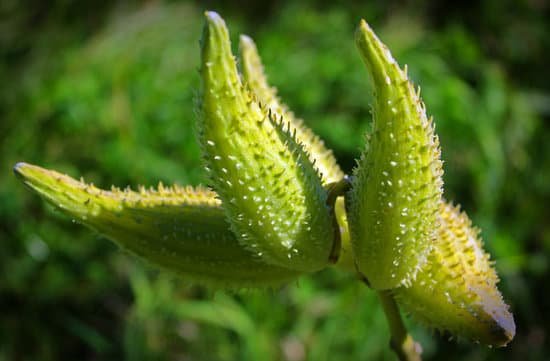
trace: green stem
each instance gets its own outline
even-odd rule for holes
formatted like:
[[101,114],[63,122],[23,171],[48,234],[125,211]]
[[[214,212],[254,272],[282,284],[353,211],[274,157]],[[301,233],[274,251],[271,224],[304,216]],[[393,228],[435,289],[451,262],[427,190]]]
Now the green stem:
[[334,240],[332,249],[329,257],[329,261],[334,264],[337,263],[340,255],[341,245],[342,242],[341,237],[340,228],[338,223],[336,214],[335,209],[335,205],[336,199],[340,196],[344,196],[347,191],[351,188],[351,183],[350,179],[345,175],[340,181],[331,183],[326,186],[328,191],[328,195],[326,203],[330,208],[332,216],[332,221],[334,229]]
[[408,334],[395,301],[390,290],[382,290],[378,292],[379,298],[382,304],[385,315],[389,325],[391,335],[390,346],[396,354],[400,361],[421,361],[421,357],[420,355],[422,351],[421,346],[415,342],[411,335]]

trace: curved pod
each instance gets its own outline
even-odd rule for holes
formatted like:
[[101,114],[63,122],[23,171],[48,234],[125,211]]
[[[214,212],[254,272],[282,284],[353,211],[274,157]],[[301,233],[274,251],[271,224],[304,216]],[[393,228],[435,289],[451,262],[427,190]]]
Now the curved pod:
[[148,263],[180,275],[183,279],[211,286],[231,289],[278,286],[300,276],[298,272],[266,264],[239,244],[229,228],[220,202],[212,191],[205,188],[179,187],[175,186],[166,188],[159,184],[158,190],[122,191],[116,189],[105,191],[54,171],[19,162],[14,169],[16,175],[32,190],[67,215],[107,237],[123,249],[137,256]]
[[254,95],[242,85],[231,49],[228,33],[224,21],[215,13],[207,11],[205,28],[202,43],[202,64],[201,73],[203,86],[200,106],[199,137],[212,186],[223,202],[230,225],[241,244],[260,258],[271,264],[299,271],[317,271],[328,264],[333,241],[333,232],[329,210],[326,204],[327,192],[323,189],[321,180],[308,156],[284,120],[278,119],[267,109],[260,106]]
[[409,287],[401,287],[394,290],[395,298],[413,317],[430,327],[472,340],[491,345],[503,346],[515,336],[515,326],[514,319],[497,288],[498,277],[489,260],[489,256],[483,249],[478,230],[472,227],[471,222],[465,213],[461,213],[458,207],[441,203],[438,217],[440,222],[434,247],[429,256],[427,264],[418,274]]
[[442,192],[442,169],[438,139],[434,132],[432,121],[426,117],[424,106],[409,80],[406,73],[400,69],[388,49],[376,36],[366,22],[362,21],[356,35],[356,43],[373,79],[376,99],[373,110],[374,124],[368,147],[363,153],[356,169],[352,189],[349,195],[350,203],[349,218],[353,249],[357,268],[375,289],[387,289],[410,283],[424,264],[433,242],[437,223],[437,214]]

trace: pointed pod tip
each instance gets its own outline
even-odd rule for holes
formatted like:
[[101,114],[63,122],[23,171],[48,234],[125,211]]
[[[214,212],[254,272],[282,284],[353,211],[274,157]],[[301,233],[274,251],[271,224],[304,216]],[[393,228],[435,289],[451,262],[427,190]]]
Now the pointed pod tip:
[[55,181],[64,177],[62,174],[34,165],[23,162],[19,162],[13,166],[13,171],[15,175],[22,183],[36,192],[40,193],[47,189],[51,189],[52,185]]
[[359,23],[358,29],[356,30],[360,31],[362,29],[370,30],[370,26],[369,25],[365,19],[361,19]]
[[18,177],[22,178],[23,176],[24,168],[29,165],[28,164],[23,162],[19,162],[14,165],[13,170],[14,174]]
[[205,27],[205,31],[208,31],[208,33],[215,34],[220,32],[221,30],[222,34],[226,28],[226,26],[225,22],[221,16],[216,12],[212,11],[205,11],[204,13],[206,21]]
[[254,43],[251,37],[245,34],[240,34],[240,36],[239,38],[241,42],[244,42],[252,44]]
[[355,34],[355,42],[363,60],[367,66],[377,88],[383,88],[391,85],[388,81],[388,76],[397,80],[405,79],[404,75],[400,69],[387,46],[383,43],[365,20],[361,20]]
[[241,34],[239,38],[241,48],[242,47],[255,47],[255,44],[252,38],[249,36],[245,34]]
[[376,37],[375,33],[365,19],[361,19],[359,24],[356,30],[355,35],[356,42],[364,41],[366,39]]
[[[205,88],[218,87],[224,87],[228,84],[233,84],[237,85],[240,81],[238,75],[235,60],[232,52],[229,31],[223,18],[217,13],[213,11],[205,11],[205,21],[201,43],[201,69],[200,71],[203,76],[203,85]],[[206,102],[206,98],[202,97],[199,102]],[[214,98],[211,102],[217,102]],[[211,85],[206,86],[207,82]]]
[[23,162],[18,162],[18,163],[14,165],[13,170],[14,173],[17,178],[26,183],[28,183],[33,177],[33,173],[35,176],[37,172],[40,173],[42,169],[42,168]]
[[213,11],[205,11],[204,14],[208,22],[224,22],[222,18],[217,12]]
[[506,311],[496,315],[494,319],[495,323],[492,332],[495,338],[495,345],[498,347],[504,347],[515,337],[516,329],[515,322],[512,314],[506,310]]
[[[260,96],[261,99],[267,97],[272,100],[273,95],[266,95],[265,90],[269,86],[267,86],[262,64],[258,52],[256,45],[251,37],[241,33],[239,40],[239,49],[242,65],[242,72],[245,80],[249,83],[259,82],[254,93],[256,96]],[[267,101],[271,103],[271,100]]]

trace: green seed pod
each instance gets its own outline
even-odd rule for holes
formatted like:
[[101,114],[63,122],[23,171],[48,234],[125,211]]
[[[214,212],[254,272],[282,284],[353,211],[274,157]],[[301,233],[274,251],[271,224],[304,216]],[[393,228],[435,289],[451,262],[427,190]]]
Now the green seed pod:
[[278,98],[276,88],[272,87],[268,84],[263,65],[255,44],[251,38],[245,35],[240,35],[240,48],[241,68],[244,82],[254,94],[259,102],[267,107],[278,118],[282,117],[285,121],[289,123],[291,132],[295,132],[296,138],[303,146],[305,150],[309,155],[310,161],[314,162],[322,178],[324,184],[340,181],[344,176],[344,174],[338,165],[332,151],[325,146],[323,140],[307,127],[302,119],[295,117],[294,113]]
[[443,331],[448,331],[454,335],[491,345],[502,346],[508,343],[515,335],[514,319],[497,288],[498,277],[489,260],[489,256],[483,249],[478,230],[472,227],[471,222],[465,213],[461,213],[459,208],[441,202],[439,216],[440,224],[433,250],[428,257],[427,263],[408,287],[401,287],[394,290],[394,294],[397,300],[412,316],[428,326]]
[[431,247],[437,227],[437,213],[442,192],[442,169],[438,139],[434,132],[432,121],[426,117],[424,106],[405,73],[401,70],[388,49],[376,36],[366,22],[362,21],[356,33],[356,43],[373,79],[376,96],[373,131],[367,150],[362,155],[355,172],[353,187],[349,195],[350,205],[349,219],[355,261],[359,271],[365,276],[374,289],[387,289],[410,283],[424,264]]
[[202,43],[202,74],[201,118],[198,125],[200,141],[212,185],[222,201],[232,229],[242,245],[270,264],[300,271],[315,271],[324,268],[328,263],[333,241],[333,232],[329,210],[326,204],[327,192],[323,189],[321,180],[307,154],[291,134],[288,126],[283,130],[283,121],[277,121],[266,108],[262,108],[251,93],[242,85],[232,53],[227,29],[224,22],[216,13],[206,12],[206,23]]
[[[272,113],[288,122],[291,132],[295,132],[296,138],[308,154],[311,162],[315,164],[325,186],[331,183],[340,181],[344,178],[344,174],[338,164],[331,150],[326,147],[322,139],[315,134],[310,128],[306,126],[303,120],[296,117],[292,111],[278,98],[276,89],[268,84],[263,65],[255,44],[251,38],[245,35],[240,36],[240,52],[241,68],[244,82],[255,96],[258,101],[270,109]],[[344,203],[344,197],[338,197],[334,205],[335,212],[341,239],[341,251],[337,266],[350,271],[354,270],[348,226]]]
[[229,229],[221,204],[213,192],[205,188],[175,187],[166,188],[159,184],[158,190],[121,191],[115,188],[111,191],[102,190],[59,173],[19,162],[14,169],[17,176],[32,190],[66,214],[109,238],[122,248],[153,265],[176,273],[189,281],[201,283],[209,286],[234,289],[243,288],[278,286],[299,276],[298,272],[266,264],[241,246]]

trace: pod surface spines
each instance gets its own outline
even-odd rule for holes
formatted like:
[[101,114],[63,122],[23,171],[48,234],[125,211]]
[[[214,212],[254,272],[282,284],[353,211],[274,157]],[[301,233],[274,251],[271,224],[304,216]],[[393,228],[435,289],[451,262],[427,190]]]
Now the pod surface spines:
[[256,95],[257,99],[275,114],[275,117],[281,117],[288,122],[291,128],[291,132],[296,132],[296,137],[299,143],[301,143],[307,152],[311,162],[315,162],[319,172],[322,176],[323,184],[340,181],[344,177],[344,173],[340,168],[332,151],[325,146],[324,141],[309,128],[301,118],[296,117],[286,104],[281,101],[277,94],[277,89],[269,84],[256,46],[252,38],[246,35],[241,35],[239,47],[241,58],[241,64],[243,79],[250,90]]
[[428,257],[428,262],[408,287],[401,287],[394,290],[397,301],[416,319],[428,326],[443,332],[447,331],[454,335],[491,345],[502,346],[509,342],[515,334],[514,320],[497,287],[499,280],[489,256],[483,249],[483,245],[477,228],[473,227],[467,215],[456,206],[442,202],[438,216],[440,223],[435,244]]
[[154,265],[179,274],[192,281],[220,288],[276,287],[303,274],[324,268],[332,256],[337,261],[332,249],[353,241],[353,252],[344,253],[344,268],[355,270],[353,264],[373,288],[389,291],[407,312],[431,328],[492,345],[503,346],[515,336],[515,321],[497,288],[498,277],[488,254],[484,251],[479,232],[464,213],[442,199],[442,168],[439,141],[420,97],[420,88],[415,89],[408,78],[406,66],[403,71],[364,20],[355,38],[373,78],[376,90],[373,131],[358,162],[351,190],[347,196],[352,232],[350,241],[344,198],[340,196],[349,186],[332,153],[314,133],[281,102],[275,89],[268,84],[255,44],[249,37],[241,36],[240,43],[243,75],[239,74],[223,18],[213,12],[205,12],[206,22],[202,44],[202,93],[199,101],[200,119],[197,127],[205,165],[213,188],[165,186],[161,183],[156,188],[120,189],[115,187],[107,191],[50,170],[22,163],[17,164],[13,171],[27,186],[75,220],[105,235],[127,251]]
[[[296,117],[286,104],[277,96],[277,89],[268,83],[262,62],[255,44],[251,38],[241,34],[239,47],[242,73],[245,84],[255,96],[260,103],[272,113],[275,118],[279,117],[286,122],[287,131],[293,134],[296,142],[302,146],[319,174],[325,187],[331,183],[338,182],[344,178],[344,173],[339,166],[331,149],[327,148],[323,140],[312,131],[301,118]],[[345,213],[343,197],[339,197],[334,206],[337,217],[337,222],[340,229],[341,251],[337,266],[348,271],[354,271],[346,211]]]
[[54,171],[20,162],[13,170],[25,184],[47,201],[77,222],[85,225],[109,238],[124,250],[153,265],[178,274],[186,280],[212,287],[230,289],[277,287],[300,276],[299,272],[265,264],[254,254],[243,249],[229,229],[221,203],[212,191],[203,187],[167,187],[160,184],[157,189],[146,189],[142,187],[135,191],[113,187],[110,192]]

